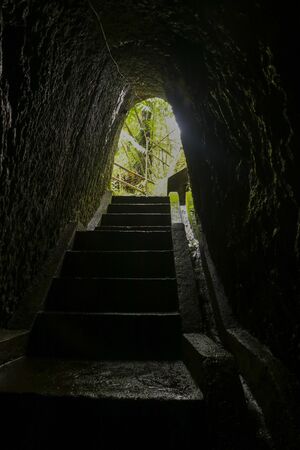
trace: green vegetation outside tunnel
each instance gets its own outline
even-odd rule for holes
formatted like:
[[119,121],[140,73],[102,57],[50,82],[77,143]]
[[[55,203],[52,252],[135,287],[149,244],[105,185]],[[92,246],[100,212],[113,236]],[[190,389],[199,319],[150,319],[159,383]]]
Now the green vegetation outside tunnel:
[[150,98],[136,104],[128,113],[122,129],[117,150],[115,156],[111,184],[111,189],[114,195],[167,195],[167,181],[169,177],[186,167],[186,162],[180,136],[180,131],[171,107],[167,102],[159,98]]

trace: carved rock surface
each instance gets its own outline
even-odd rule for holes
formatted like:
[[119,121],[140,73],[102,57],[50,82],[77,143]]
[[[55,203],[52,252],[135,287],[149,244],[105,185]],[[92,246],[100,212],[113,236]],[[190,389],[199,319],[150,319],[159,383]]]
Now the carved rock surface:
[[0,19],[0,67],[1,117],[0,191],[1,237],[0,259],[1,321],[5,325],[67,222],[76,219],[88,223],[110,178],[113,151],[124,116],[133,101],[152,95],[159,95],[168,99],[172,105],[181,128],[195,202],[212,255],[237,319],[263,342],[292,369],[296,370],[299,359],[299,238],[299,131],[299,86],[294,63],[299,51],[295,7],[277,9],[273,2],[173,1],[93,0],[92,5],[99,14],[111,52],[117,64],[110,57],[100,27],[89,1],[73,0],[65,1],[3,0]]

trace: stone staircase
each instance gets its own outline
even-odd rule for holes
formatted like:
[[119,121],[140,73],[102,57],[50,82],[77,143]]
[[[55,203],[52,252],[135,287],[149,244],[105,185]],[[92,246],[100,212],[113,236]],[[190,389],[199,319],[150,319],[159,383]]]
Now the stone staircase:
[[27,355],[0,367],[0,394],[2,409],[5,413],[3,442],[7,442],[5,449],[49,449],[58,448],[115,449],[128,446],[134,449],[162,448],[167,449],[192,448],[193,442],[201,435],[202,447],[207,442],[204,421],[204,402],[203,395],[183,361],[181,319],[179,312],[171,228],[170,202],[168,197],[113,197],[112,202],[95,231],[77,231],[72,250],[66,252],[58,277],[54,278],[42,311],[38,313],[30,334]]

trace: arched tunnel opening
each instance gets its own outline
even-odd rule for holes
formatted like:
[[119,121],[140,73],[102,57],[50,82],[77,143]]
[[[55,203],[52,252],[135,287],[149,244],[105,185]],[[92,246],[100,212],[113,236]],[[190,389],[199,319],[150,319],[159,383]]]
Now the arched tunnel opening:
[[[175,191],[181,190],[182,199],[188,186],[188,177],[185,157],[180,135],[180,131],[171,107],[165,100],[157,98],[151,98],[137,103],[128,113],[123,125],[114,159],[114,163],[111,181],[111,190],[114,195],[122,195],[131,194],[148,196],[153,195],[166,196],[171,189]],[[182,173],[173,178],[173,186],[168,186],[168,180],[178,172]],[[181,178],[181,182],[175,182]]]
[[[244,2],[177,1],[171,2],[72,0],[68,1],[6,0],[1,4],[0,33],[1,152],[0,157],[0,325],[0,360],[5,366],[25,354],[28,333],[52,279],[58,272],[64,252],[69,248],[75,233],[89,228],[103,211],[99,206],[109,189],[113,168],[124,121],[134,106],[149,99],[161,98],[170,104],[180,129],[194,202],[190,218],[200,256],[193,260],[198,300],[201,309],[202,359],[213,365],[230,357],[249,407],[252,422],[257,422],[257,433],[266,436],[260,442],[261,448],[295,449],[299,448],[299,303],[300,232],[299,217],[299,84],[294,62],[299,46],[296,6],[291,3],[284,10],[270,1]],[[214,359],[202,350],[206,338],[219,346]],[[216,435],[223,436],[227,436],[220,420]],[[231,406],[240,394],[226,387],[231,394]],[[204,389],[210,376],[206,374],[198,383]],[[214,392],[221,392],[221,377],[214,386]],[[136,174],[137,167],[126,167]]]

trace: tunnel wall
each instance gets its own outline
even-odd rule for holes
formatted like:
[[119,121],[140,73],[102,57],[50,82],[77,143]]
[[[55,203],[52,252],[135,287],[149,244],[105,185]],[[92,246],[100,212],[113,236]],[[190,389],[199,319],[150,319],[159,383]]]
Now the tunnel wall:
[[[264,343],[294,371],[299,363],[299,237],[299,130],[299,86],[295,60],[299,50],[296,7],[289,1],[284,9],[269,1],[202,1],[150,2],[127,0],[92,1],[99,10],[115,57],[122,71],[131,81],[136,80],[138,95],[157,95],[165,90],[179,122],[189,167],[195,203],[212,257],[224,286],[228,299],[239,322]],[[1,324],[5,324],[66,223],[75,219],[86,223],[98,205],[100,196],[109,180],[113,145],[130,100],[124,87],[127,83],[108,56],[97,22],[86,1],[77,0],[40,2],[36,0],[4,0],[0,17],[1,135],[0,197],[1,231],[0,265],[1,275]]]
[[99,200],[110,178],[111,158],[111,149],[120,124],[124,117],[122,109],[126,100],[126,92],[104,46],[103,40],[96,21],[86,2],[43,2],[21,1],[4,1],[0,18],[1,141],[0,174],[0,213],[1,219],[0,280],[0,325],[5,326],[63,229],[67,222],[77,220],[86,225],[99,204]]
[[286,48],[295,48],[297,40],[290,30],[291,25],[285,16],[281,19],[279,11],[252,7],[248,4],[236,7],[233,1],[230,7],[211,11],[209,20],[202,24],[203,43],[192,46],[183,41],[175,56],[179,72],[173,79],[173,87],[169,89],[169,98],[174,107],[182,132],[182,138],[188,163],[195,203],[214,263],[224,286],[227,297],[238,321],[265,344],[294,371],[298,372],[300,359],[299,344],[299,270],[300,266],[299,237],[299,138],[297,130],[298,113],[297,96],[299,89],[294,82],[295,76],[292,62],[287,60]]

